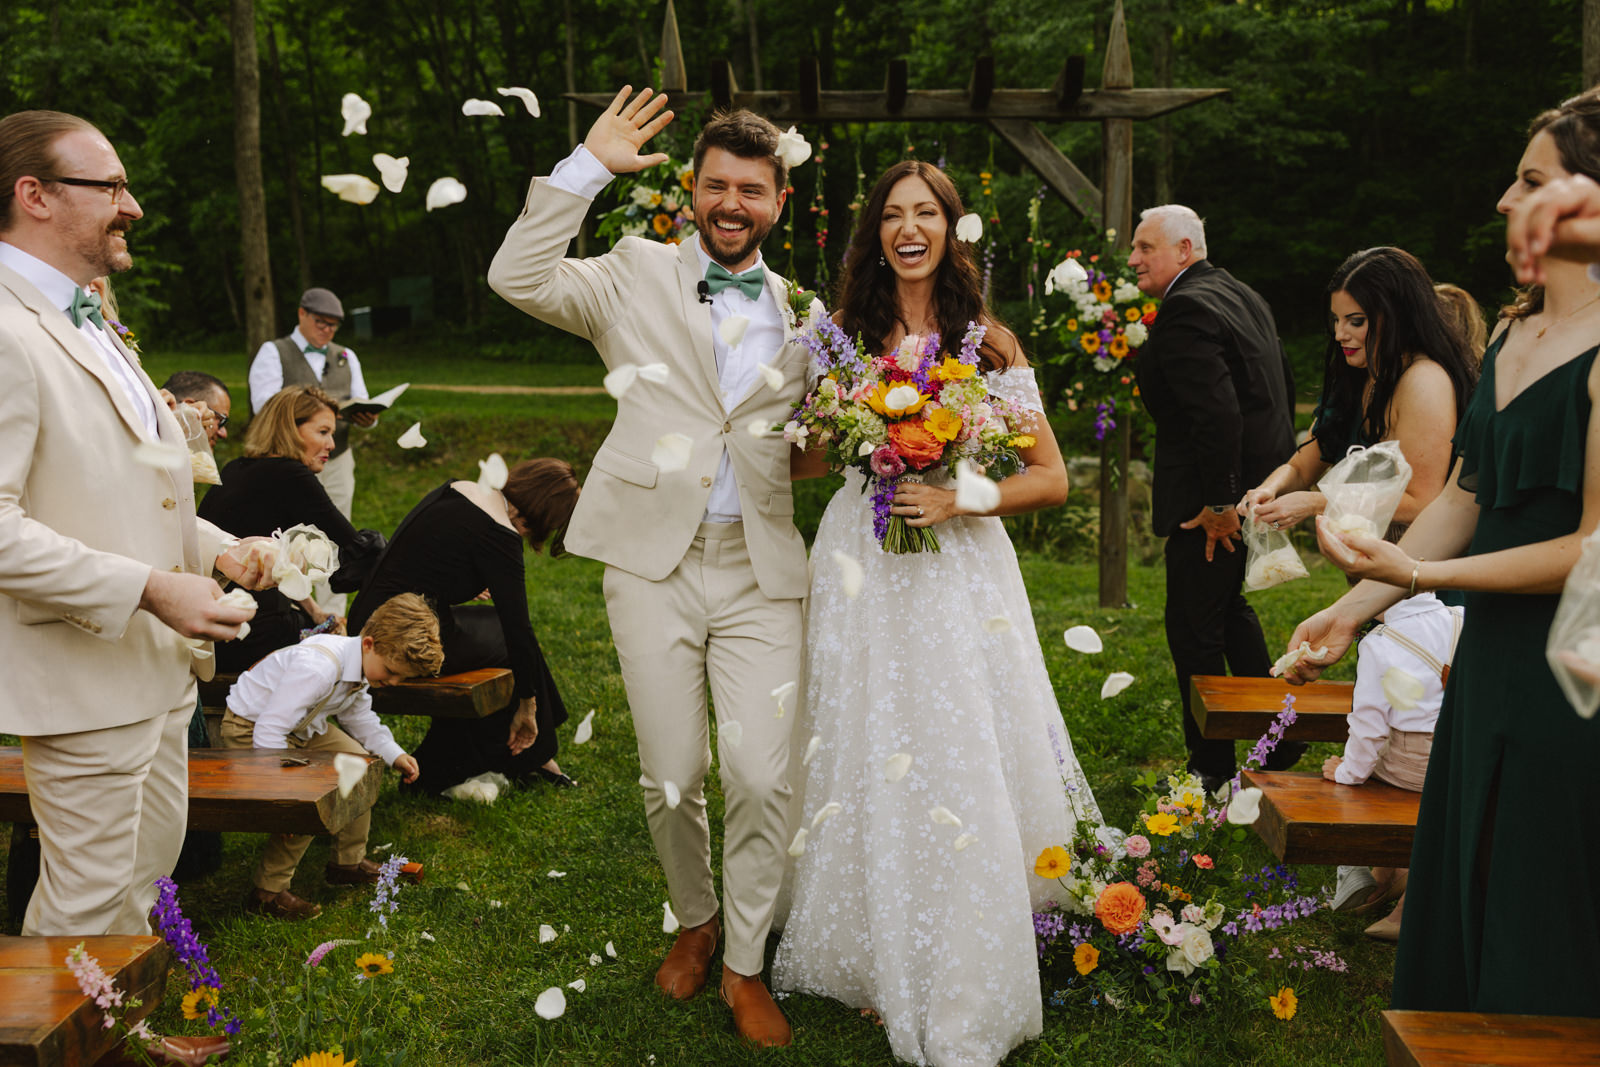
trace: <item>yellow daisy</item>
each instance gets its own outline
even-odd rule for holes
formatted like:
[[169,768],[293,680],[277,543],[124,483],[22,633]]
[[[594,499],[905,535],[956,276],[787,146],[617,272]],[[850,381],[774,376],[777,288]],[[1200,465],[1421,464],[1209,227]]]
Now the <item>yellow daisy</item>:
[[1073,962],[1078,974],[1087,975],[1098,966],[1099,950],[1089,943],[1083,943],[1076,946],[1073,955]]
[[1066,850],[1058,846],[1053,846],[1042,851],[1036,862],[1034,870],[1037,875],[1047,878],[1059,878],[1070,872],[1070,858]]
[[356,1067],[358,1061],[345,1059],[342,1052],[319,1051],[300,1058],[293,1062],[292,1067]]
[[184,1018],[188,1020],[199,1020],[207,1018],[208,1010],[216,1006],[218,990],[210,987],[203,987],[191,991],[183,997],[181,1007]]
[[1286,1021],[1292,1019],[1297,1010],[1297,997],[1292,987],[1281,987],[1277,995],[1269,996],[1268,1000],[1274,1014],[1278,1019]]
[[356,967],[368,977],[375,977],[382,974],[392,973],[394,968],[391,960],[383,955],[375,953],[367,953],[360,956],[356,962]]

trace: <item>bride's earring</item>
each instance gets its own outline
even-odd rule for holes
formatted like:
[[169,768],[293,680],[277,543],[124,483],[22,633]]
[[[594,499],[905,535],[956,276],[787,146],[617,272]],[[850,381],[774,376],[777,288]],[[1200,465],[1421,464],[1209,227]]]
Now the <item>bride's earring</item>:
[[887,266],[887,261],[885,255],[880,252],[879,263],[880,266]]

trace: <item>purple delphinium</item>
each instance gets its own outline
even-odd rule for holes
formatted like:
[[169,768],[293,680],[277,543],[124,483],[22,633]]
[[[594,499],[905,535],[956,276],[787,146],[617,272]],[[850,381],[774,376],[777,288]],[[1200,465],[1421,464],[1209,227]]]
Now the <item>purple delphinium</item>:
[[[178,900],[176,883],[171,878],[157,878],[158,897],[154,910],[160,935],[186,970],[191,990],[203,988],[220,989],[222,979],[211,964],[206,947],[193,932],[190,921],[183,914]],[[214,1005],[207,1011],[207,1021],[212,1027],[221,1026],[228,1035],[237,1034],[241,1028],[240,1020],[231,1012]]]
[[404,855],[393,855],[381,865],[373,900],[369,906],[369,911],[376,913],[380,924],[386,929],[388,916],[398,911],[399,906],[397,898],[399,890],[397,882],[401,869],[410,861]]
[[1107,435],[1116,428],[1117,424],[1113,417],[1115,410],[1115,398],[1097,404],[1095,419],[1095,437],[1097,441],[1103,441]]
[[979,361],[979,351],[987,331],[987,327],[972,321],[967,331],[963,338],[957,358],[962,363],[968,365],[977,365]]
[[893,478],[877,477],[874,482],[872,497],[874,520],[874,534],[881,546],[887,535],[893,499],[898,480]]
[[1038,954],[1042,959],[1048,947],[1060,937],[1066,928],[1065,917],[1058,911],[1033,912],[1033,923]]

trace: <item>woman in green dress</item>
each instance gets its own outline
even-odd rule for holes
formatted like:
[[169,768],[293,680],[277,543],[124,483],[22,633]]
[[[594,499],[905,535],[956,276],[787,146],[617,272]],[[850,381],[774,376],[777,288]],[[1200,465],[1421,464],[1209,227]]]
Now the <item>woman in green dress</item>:
[[[1301,659],[1290,680],[1307,681],[1349,648],[1361,624],[1418,589],[1458,589],[1466,592],[1466,619],[1437,727],[1415,837],[1393,994],[1396,1008],[1600,1017],[1600,983],[1593,978],[1600,952],[1600,822],[1592,816],[1594,775],[1600,764],[1600,719],[1582,720],[1565,700],[1547,665],[1543,649],[1565,577],[1600,517],[1600,420],[1592,418],[1600,392],[1600,287],[1580,262],[1544,260],[1544,284],[1525,291],[1505,312],[1485,355],[1482,376],[1455,438],[1459,458],[1449,484],[1396,545],[1360,536],[1339,538],[1318,521],[1319,540],[1328,558],[1362,581],[1335,604],[1301,623],[1290,641],[1330,650],[1320,665]],[[1507,214],[1542,184],[1577,173],[1600,180],[1600,92],[1590,91],[1540,115],[1500,211]]]

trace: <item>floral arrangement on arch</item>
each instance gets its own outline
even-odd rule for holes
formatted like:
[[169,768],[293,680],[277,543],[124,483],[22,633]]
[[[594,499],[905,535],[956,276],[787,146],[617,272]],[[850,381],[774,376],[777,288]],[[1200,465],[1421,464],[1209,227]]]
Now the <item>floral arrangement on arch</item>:
[[1146,340],[1159,304],[1138,290],[1135,272],[1127,265],[1125,255],[1112,244],[1117,231],[1107,229],[1102,250],[1087,254],[1081,249],[1074,249],[1047,274],[1044,287],[1047,306],[1054,295],[1064,299],[1053,301],[1058,307],[1065,303],[1051,327],[1060,346],[1056,360],[1068,383],[1063,393],[1069,411],[1095,409],[1095,438],[1103,440],[1120,418],[1131,417],[1137,406],[1132,360]]
[[[1239,959],[1239,948],[1251,939],[1312,916],[1325,905],[1321,896],[1301,892],[1296,875],[1280,864],[1251,870],[1236,850],[1259,815],[1260,789],[1239,789],[1237,776],[1224,803],[1210,798],[1197,777],[1172,775],[1161,790],[1152,770],[1138,784],[1155,789],[1129,831],[1107,825],[1087,827],[1070,843],[1045,849],[1036,860],[1035,874],[1058,881],[1065,892],[1060,906],[1035,913],[1034,923],[1043,972],[1067,977],[1051,999],[1058,1005],[1078,1000],[1119,1009],[1161,1004],[1169,1011],[1241,995],[1287,1021],[1299,1003],[1291,982],[1296,971],[1345,973],[1348,965],[1334,953],[1303,944],[1271,948],[1265,958]],[[1260,766],[1295,718],[1292,695],[1267,733],[1259,740],[1245,766]],[[1269,961],[1278,961],[1290,979],[1267,981],[1280,968]]]
[[695,233],[692,200],[695,173],[692,165],[670,161],[633,174],[617,175],[607,190],[621,196],[621,205],[599,216],[597,232],[612,244],[621,237],[634,236],[669,244],[678,244]]

